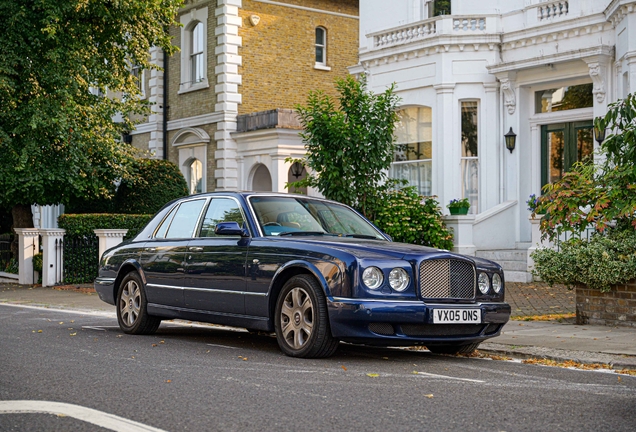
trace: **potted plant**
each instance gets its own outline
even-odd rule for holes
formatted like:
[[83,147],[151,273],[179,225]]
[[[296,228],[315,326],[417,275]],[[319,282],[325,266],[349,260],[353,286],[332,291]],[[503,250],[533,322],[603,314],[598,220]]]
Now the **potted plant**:
[[532,215],[538,214],[542,215],[545,214],[545,209],[541,207],[540,206],[541,202],[539,196],[538,198],[535,194],[531,194],[526,202],[528,210],[531,211]]
[[452,199],[447,206],[449,210],[451,215],[466,215],[470,207],[470,204],[467,198],[463,198],[461,199]]

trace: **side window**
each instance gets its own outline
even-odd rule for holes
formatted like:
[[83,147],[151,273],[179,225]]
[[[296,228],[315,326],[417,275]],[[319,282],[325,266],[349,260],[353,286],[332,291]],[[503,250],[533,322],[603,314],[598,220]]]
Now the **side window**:
[[217,236],[214,231],[218,223],[223,222],[237,222],[242,227],[245,220],[239,206],[235,200],[228,198],[216,198],[211,201],[204,218],[201,230],[200,237],[215,237]]
[[166,234],[165,238],[191,238],[194,232],[202,209],[205,203],[205,199],[183,202],[176,211],[175,215]]
[[179,206],[175,206],[175,208],[173,208],[160,226],[156,233],[155,238],[162,239],[166,237],[166,233],[171,223],[175,213],[177,207]]

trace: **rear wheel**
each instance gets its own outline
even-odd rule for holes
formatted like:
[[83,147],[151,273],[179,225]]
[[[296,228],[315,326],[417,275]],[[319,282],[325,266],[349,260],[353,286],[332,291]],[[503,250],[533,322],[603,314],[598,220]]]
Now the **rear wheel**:
[[475,351],[479,345],[479,343],[473,343],[471,344],[451,344],[432,346],[427,346],[428,350],[433,353],[440,354],[469,354]]
[[278,297],[275,312],[275,327],[277,340],[281,349],[285,354],[293,357],[312,358],[320,358],[332,356],[337,349],[339,341],[331,335],[325,297],[323,291],[314,278],[308,275],[298,275],[293,277],[285,284]]
[[147,301],[145,291],[140,277],[136,272],[132,272],[125,276],[120,285],[117,296],[117,316],[119,325],[122,331],[129,334],[145,334],[147,335],[155,333],[159,326],[161,321],[159,318],[148,315],[147,310]]

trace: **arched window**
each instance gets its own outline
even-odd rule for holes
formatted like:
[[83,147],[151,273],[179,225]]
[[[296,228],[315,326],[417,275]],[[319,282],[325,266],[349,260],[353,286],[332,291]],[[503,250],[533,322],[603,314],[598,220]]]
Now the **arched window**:
[[316,59],[315,61],[317,65],[327,66],[327,44],[326,29],[322,27],[316,27],[315,32],[315,49]]
[[191,32],[191,48],[190,53],[191,75],[191,81],[193,85],[200,82],[205,78],[204,63],[204,28],[203,23],[199,22],[194,27]]
[[202,193],[203,189],[202,185],[203,175],[203,166],[200,160],[195,159],[190,163],[189,170],[189,184],[190,194]]
[[259,164],[255,170],[252,179],[252,185],[251,190],[256,191],[272,191],[272,181],[270,173],[267,167],[263,164]]
[[410,186],[415,186],[420,194],[427,196],[432,195],[432,110],[428,107],[411,107],[400,110],[398,114],[400,121],[396,128],[395,134],[396,138],[395,143],[394,163],[391,168],[392,177],[407,180]]

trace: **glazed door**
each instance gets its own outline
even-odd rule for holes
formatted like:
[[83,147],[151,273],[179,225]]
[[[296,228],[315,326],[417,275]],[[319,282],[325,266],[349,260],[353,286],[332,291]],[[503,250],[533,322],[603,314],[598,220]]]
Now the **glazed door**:
[[542,145],[541,149],[542,167],[542,187],[546,184],[560,180],[567,171],[578,161],[582,161],[593,157],[594,146],[593,135],[593,125],[592,121],[582,121],[578,122],[562,123],[541,126],[541,135]]

